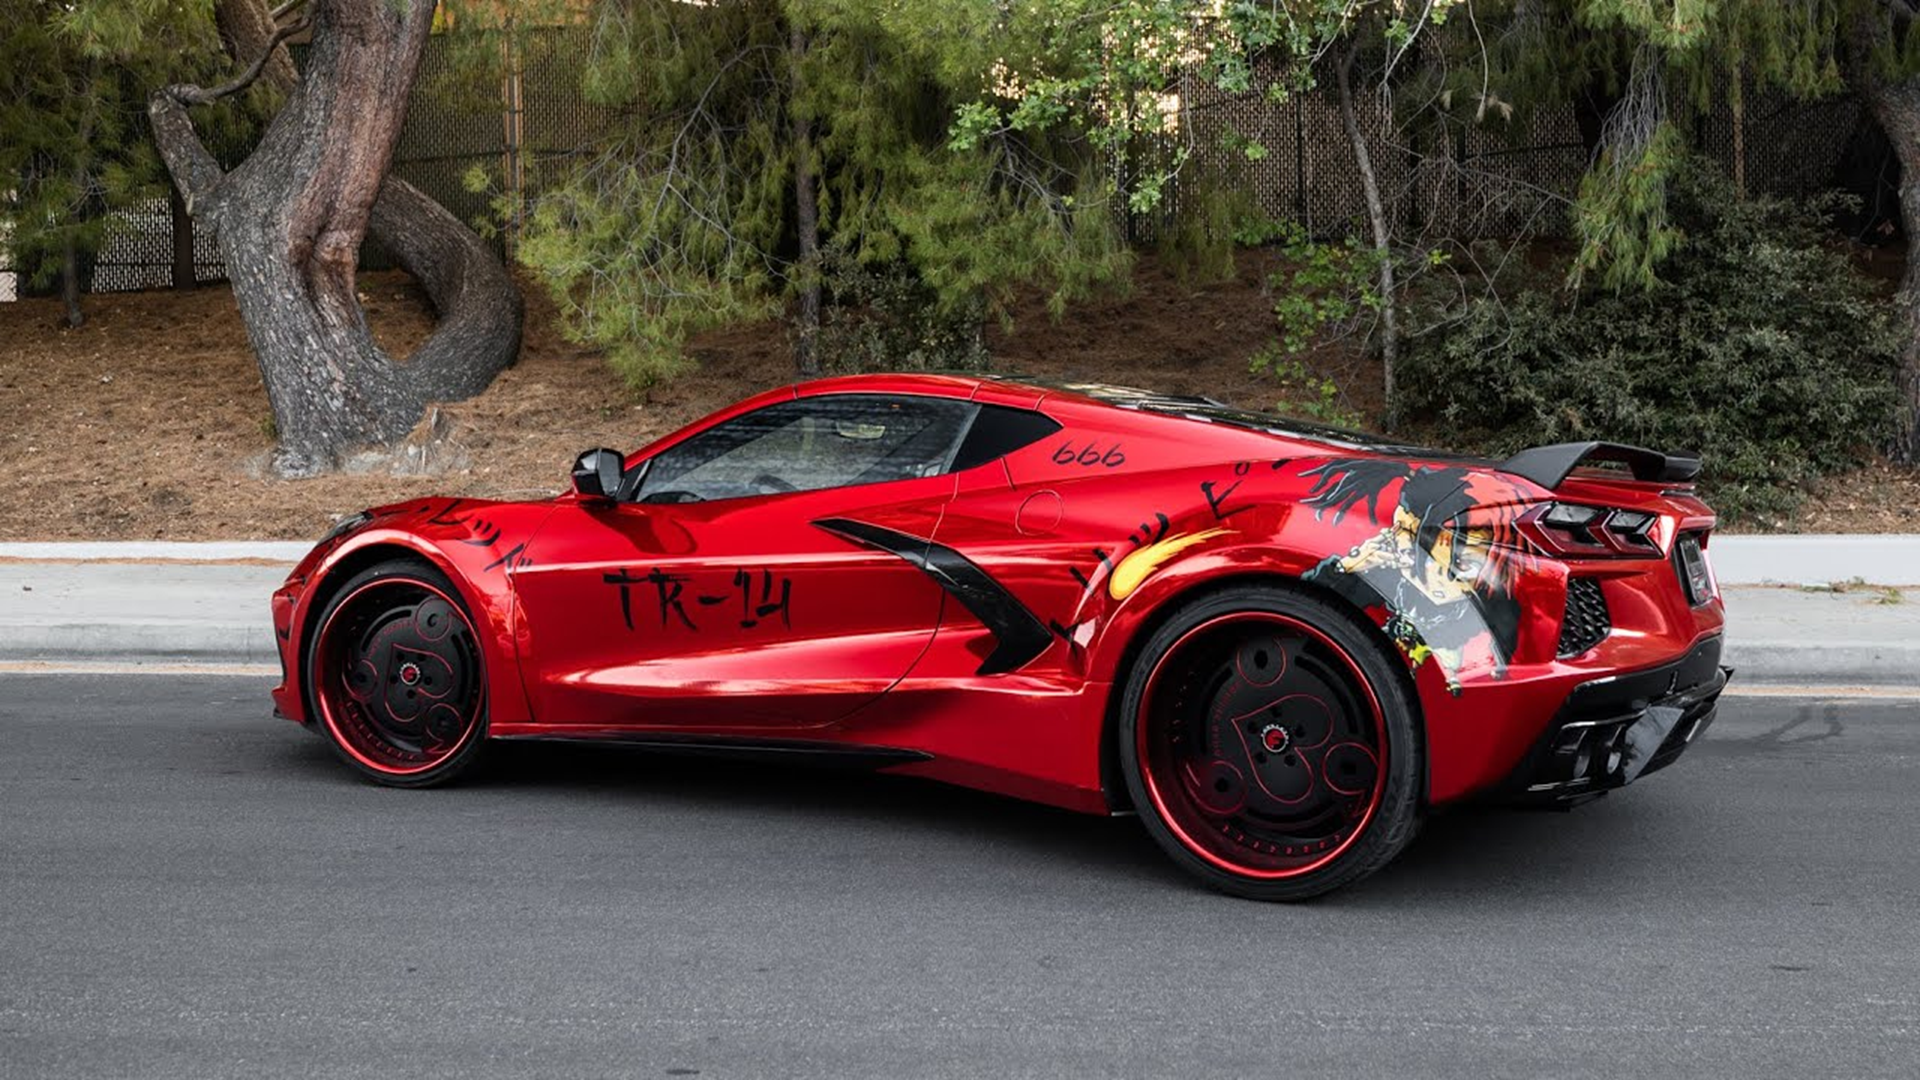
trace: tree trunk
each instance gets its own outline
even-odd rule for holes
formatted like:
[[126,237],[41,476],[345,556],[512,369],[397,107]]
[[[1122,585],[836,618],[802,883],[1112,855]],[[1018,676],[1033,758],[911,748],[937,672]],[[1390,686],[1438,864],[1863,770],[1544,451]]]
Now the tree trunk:
[[1352,148],[1361,180],[1378,268],[1384,408],[1386,425],[1390,428],[1398,423],[1395,372],[1399,348],[1398,299],[1392,252],[1392,234],[1369,150],[1369,143],[1358,124],[1352,88],[1352,70],[1358,47],[1350,45],[1342,55],[1337,69],[1337,87],[1343,126]]
[[196,288],[197,274],[194,250],[195,241],[193,219],[187,211],[185,202],[176,187],[169,186],[172,249],[171,286],[176,290]]
[[[84,91],[88,103],[80,119],[78,130],[79,151],[74,161],[70,179],[73,186],[72,226],[76,226],[97,214],[93,190],[89,152],[97,115],[99,97],[93,85],[98,75],[99,60],[92,60],[88,66]],[[86,322],[81,299],[90,284],[91,274],[83,281],[82,256],[70,227],[63,240],[61,275],[61,293],[67,327],[77,329]]]
[[1892,29],[1879,17],[1865,14],[1854,24],[1849,40],[1848,75],[1887,136],[1901,168],[1899,201],[1908,257],[1898,302],[1905,337],[1897,379],[1900,413],[1890,456],[1906,464],[1920,464],[1920,75],[1889,76],[1881,68],[1875,52],[1888,41]]
[[[1906,464],[1920,464],[1920,85],[1909,85],[1901,96],[1904,100],[1896,108],[1903,114],[1904,130],[1892,138],[1901,166],[1899,201],[1907,248],[1907,264],[1898,298],[1901,321],[1905,332],[1897,383],[1900,412],[1891,456]],[[1876,105],[1876,114],[1882,114],[1882,125],[1888,125],[1880,106]]]
[[1739,59],[1739,46],[1737,39],[1734,48],[1729,80],[1729,95],[1732,163],[1732,179],[1737,197],[1744,200],[1748,197],[1746,170],[1744,87],[1743,67]]
[[214,13],[217,29],[228,54],[240,65],[246,65],[267,52],[267,57],[259,77],[261,82],[283,94],[290,93],[298,82],[298,76],[289,51],[273,41],[277,27],[266,0],[217,0]]
[[[465,399],[483,390],[518,353],[522,306],[509,275],[477,237],[426,195],[386,176],[432,21],[432,0],[311,0],[312,43],[305,75],[290,86],[285,104],[252,154],[230,174],[222,174],[192,129],[185,107],[218,95],[192,87],[166,87],[149,104],[157,144],[190,213],[213,224],[248,334],[263,373],[281,440],[273,462],[281,476],[309,476],[335,467],[349,449],[396,441],[413,427],[431,402]],[[395,362],[375,344],[355,294],[358,248],[369,231],[420,281],[441,318],[433,334],[406,362]],[[275,58],[270,56],[261,74],[269,78]],[[221,28],[238,36],[230,19]]]
[[76,329],[85,324],[85,315],[81,304],[82,288],[79,253],[75,239],[69,232],[63,241],[61,272],[61,294],[66,325],[71,329]]
[[790,28],[791,100],[790,104],[791,130],[794,147],[794,189],[798,254],[796,265],[799,287],[795,357],[800,375],[810,377],[820,372],[817,346],[821,309],[821,284],[816,177],[812,151],[811,126],[801,107],[804,90],[803,66],[807,49],[807,38],[797,23]]

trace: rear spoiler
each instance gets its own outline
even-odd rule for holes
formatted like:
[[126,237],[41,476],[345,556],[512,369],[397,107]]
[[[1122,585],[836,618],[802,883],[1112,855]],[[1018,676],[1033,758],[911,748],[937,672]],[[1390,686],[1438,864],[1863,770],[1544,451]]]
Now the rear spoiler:
[[1531,448],[1512,456],[1496,467],[1501,471],[1523,477],[1544,488],[1556,489],[1578,465],[1590,462],[1616,462],[1626,465],[1635,480],[1664,483],[1682,483],[1692,481],[1700,471],[1701,461],[1697,454],[1669,454],[1627,445],[1595,441],[1565,443]]

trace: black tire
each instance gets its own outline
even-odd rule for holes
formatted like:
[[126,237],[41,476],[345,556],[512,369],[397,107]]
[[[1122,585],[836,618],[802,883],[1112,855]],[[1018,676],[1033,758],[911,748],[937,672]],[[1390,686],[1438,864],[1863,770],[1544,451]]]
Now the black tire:
[[1342,608],[1300,590],[1243,584],[1207,594],[1181,608],[1147,639],[1125,680],[1117,728],[1120,763],[1135,807],[1150,834],[1177,864],[1215,890],[1264,901],[1301,901],[1353,883],[1388,864],[1418,831],[1424,752],[1418,710],[1397,658],[1373,629]]
[[445,784],[469,772],[480,758],[488,730],[485,657],[473,618],[458,590],[442,571],[423,560],[400,557],[362,570],[333,591],[308,637],[303,668],[303,691],[314,725],[348,766],[368,780],[389,787],[422,788]]

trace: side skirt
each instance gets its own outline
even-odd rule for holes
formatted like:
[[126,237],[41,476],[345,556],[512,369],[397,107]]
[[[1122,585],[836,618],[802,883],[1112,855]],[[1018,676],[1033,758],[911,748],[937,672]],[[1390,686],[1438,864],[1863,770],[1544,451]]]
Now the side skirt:
[[830,768],[873,770],[932,760],[932,755],[923,752],[889,747],[837,744],[803,740],[663,734],[634,734],[616,733],[605,735],[562,735],[536,734],[496,736],[494,741],[509,742],[585,743],[630,747],[689,756],[720,758],[731,760]]

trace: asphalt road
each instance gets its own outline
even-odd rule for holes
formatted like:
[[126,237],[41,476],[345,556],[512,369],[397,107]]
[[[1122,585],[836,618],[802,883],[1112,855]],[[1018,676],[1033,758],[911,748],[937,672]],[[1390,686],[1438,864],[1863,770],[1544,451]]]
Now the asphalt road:
[[895,778],[808,773],[565,747],[523,749],[476,784],[438,792],[381,791],[351,778],[318,739],[269,716],[260,679],[0,675],[0,1076],[119,1076],[1128,1077],[1915,1076],[1920,1060],[1920,703],[1730,699],[1715,730],[1672,770],[1574,814],[1471,812],[1439,818],[1393,868],[1358,888],[1309,906],[1263,906],[1201,892],[1166,865],[1133,820],[1087,818]]

